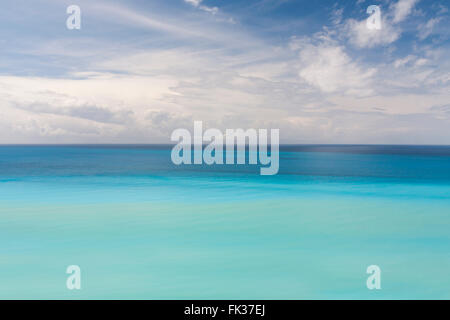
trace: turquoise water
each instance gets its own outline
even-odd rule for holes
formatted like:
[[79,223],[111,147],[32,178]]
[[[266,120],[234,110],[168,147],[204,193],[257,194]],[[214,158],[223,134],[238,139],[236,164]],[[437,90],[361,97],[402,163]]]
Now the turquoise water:
[[[174,166],[170,160],[170,146],[2,146],[0,150],[0,298],[51,299],[383,299],[450,299],[450,147],[362,146],[282,146],[280,156],[280,173],[275,176],[259,176],[259,166]],[[70,265],[80,265],[82,290],[67,290],[65,269]],[[368,290],[366,268],[374,264],[381,268],[381,290]]]

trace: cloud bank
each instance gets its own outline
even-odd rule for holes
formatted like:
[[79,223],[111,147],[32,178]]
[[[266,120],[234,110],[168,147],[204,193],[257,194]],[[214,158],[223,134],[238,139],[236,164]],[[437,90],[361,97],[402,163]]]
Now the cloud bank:
[[[349,12],[337,3],[317,28],[300,32],[264,33],[246,24],[245,16],[233,15],[232,8],[218,9],[215,14],[201,8],[205,3],[199,0],[181,0],[178,8],[165,8],[163,4],[150,8],[139,7],[139,3],[81,2],[82,14],[87,17],[78,35],[63,29],[57,34],[52,34],[50,20],[47,39],[30,30],[17,39],[7,38],[0,52],[2,71],[0,75],[0,143],[167,143],[173,130],[177,128],[190,128],[195,120],[201,120],[208,126],[224,130],[228,128],[280,128],[281,143],[394,143],[449,144],[450,59],[448,53],[448,34],[438,27],[449,20],[443,7],[418,7],[421,2],[412,0],[382,1],[382,28],[378,33],[366,28],[364,3],[355,4],[355,11]],[[51,2],[48,8],[58,12],[65,4]],[[7,22],[19,30],[19,23],[10,17]],[[238,24],[227,23],[232,17]],[[421,21],[411,24],[412,17]]]

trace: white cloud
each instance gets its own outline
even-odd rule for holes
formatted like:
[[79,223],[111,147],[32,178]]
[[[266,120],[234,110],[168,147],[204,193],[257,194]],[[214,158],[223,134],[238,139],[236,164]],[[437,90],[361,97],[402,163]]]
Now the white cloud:
[[393,16],[393,23],[397,23],[401,22],[406,19],[408,15],[410,15],[414,7],[419,1],[420,0],[400,0],[394,4],[393,5],[393,11],[394,9]]
[[113,17],[131,26],[135,27],[136,25],[155,30],[163,31],[181,37],[194,37],[211,38],[211,35],[203,30],[188,25],[187,22],[178,20],[177,23],[171,23],[167,21],[169,19],[164,19],[152,17],[149,13],[142,13],[116,4],[112,5],[108,3],[101,2],[97,2],[92,4],[86,5],[94,14],[96,14],[101,18],[111,19]]
[[340,92],[345,94],[366,95],[372,93],[371,84],[371,77],[375,74],[376,70],[372,68],[364,70],[356,63],[352,61],[346,52],[344,47],[325,41],[321,41],[315,44],[308,41],[305,43],[300,42],[297,46],[299,50],[300,65],[299,76],[309,84],[314,86],[326,93]]
[[415,66],[418,66],[419,67],[427,64],[428,63],[428,59],[422,58],[418,59],[415,63]]
[[343,18],[343,16],[344,8],[334,8],[331,14],[331,22],[336,25],[340,24]]
[[380,45],[387,45],[392,43],[399,39],[402,31],[398,28],[390,24],[389,20],[382,18],[381,26],[382,24],[381,30],[372,30],[368,28],[367,29],[366,20],[360,21],[352,19],[348,19],[343,29],[352,44],[358,47],[363,48],[369,48],[374,47]]
[[399,68],[404,66],[406,65],[410,62],[416,59],[417,58],[413,55],[409,55],[405,57],[395,60],[394,64],[395,68]]
[[201,3],[204,0],[184,0],[185,2],[190,4],[196,7],[198,7]]
[[201,5],[201,3],[204,1],[202,0],[184,0],[185,2],[190,4],[194,6],[195,7],[199,8],[199,9],[212,14],[214,15],[218,13],[219,9],[216,7],[210,7],[205,5]]
[[210,13],[214,15],[218,13],[219,9],[216,7],[200,6],[199,7],[200,9],[206,12]]
[[[172,130],[179,127],[191,128],[194,119],[202,119],[207,127],[228,128],[281,128],[283,143],[401,143],[405,133],[413,133],[418,128],[432,127],[436,132],[421,141],[444,141],[445,137],[436,135],[445,128],[445,113],[435,111],[441,120],[432,119],[428,111],[431,106],[446,104],[450,98],[448,89],[431,95],[424,93],[406,94],[402,92],[366,96],[367,90],[377,90],[376,82],[381,81],[388,86],[395,85],[387,80],[401,78],[383,70],[383,78],[375,79],[376,74],[368,76],[370,70],[353,62],[341,47],[327,43],[315,44],[309,43],[298,49],[299,59],[268,64],[267,59],[257,51],[234,56],[224,51],[195,51],[179,48],[168,51],[155,49],[147,55],[135,54],[116,59],[91,66],[92,72],[77,73],[74,80],[43,77],[0,77],[0,93],[3,103],[0,113],[0,143],[36,142],[81,143],[101,142],[142,143],[167,143]],[[421,123],[403,120],[403,132],[396,132],[397,117],[408,117],[424,113]],[[405,78],[397,87],[405,83],[419,84],[431,78],[415,78],[402,72]],[[239,61],[253,61],[244,68],[239,65]],[[107,73],[111,66],[117,67],[117,74]],[[300,80],[290,73],[293,67],[299,74]],[[275,54],[272,50],[267,56]]]
[[418,36],[420,40],[423,40],[427,38],[433,31],[434,26],[438,24],[442,19],[442,17],[434,17],[436,18],[431,18],[431,19],[427,21],[427,23],[419,25],[418,30],[419,32]]
[[389,45],[399,40],[403,31],[399,23],[405,20],[411,13],[414,7],[420,0],[399,0],[389,6],[387,10],[381,7],[381,30],[367,28],[366,19],[359,21],[351,18],[341,23],[338,27],[338,32],[344,37],[349,39],[350,43],[360,48],[370,48],[382,45]]

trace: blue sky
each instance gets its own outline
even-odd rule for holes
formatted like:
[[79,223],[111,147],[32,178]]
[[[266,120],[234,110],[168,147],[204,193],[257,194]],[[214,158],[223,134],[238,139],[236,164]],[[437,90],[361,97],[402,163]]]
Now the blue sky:
[[[448,1],[404,0],[363,1],[238,0],[91,1],[38,0],[34,1],[6,0],[0,4],[0,143],[166,143],[175,128],[192,128],[194,120],[203,120],[207,128],[280,128],[281,143],[361,143],[450,144],[450,41]],[[375,4],[381,7],[382,30],[370,30],[366,27],[367,7]],[[81,8],[81,30],[68,30],[66,8],[73,3]]]

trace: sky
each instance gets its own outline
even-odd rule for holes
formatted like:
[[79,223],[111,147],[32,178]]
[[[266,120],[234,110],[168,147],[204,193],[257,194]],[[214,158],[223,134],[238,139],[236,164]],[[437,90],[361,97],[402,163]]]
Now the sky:
[[[450,0],[350,0],[346,1],[264,0],[94,0],[1,0],[0,5],[0,144],[85,143],[169,143],[171,134],[177,127],[192,130],[194,121],[203,121],[203,128],[234,129],[280,129],[280,143],[317,144],[450,144]],[[366,24],[369,5],[378,5],[381,11],[381,30],[370,30]],[[81,10],[81,29],[69,30],[66,25],[69,5],[78,5]]]

